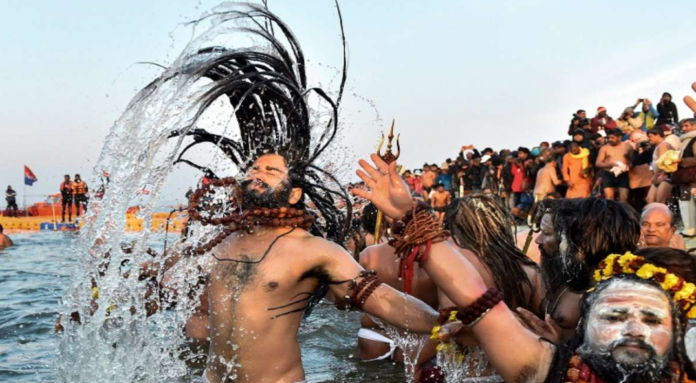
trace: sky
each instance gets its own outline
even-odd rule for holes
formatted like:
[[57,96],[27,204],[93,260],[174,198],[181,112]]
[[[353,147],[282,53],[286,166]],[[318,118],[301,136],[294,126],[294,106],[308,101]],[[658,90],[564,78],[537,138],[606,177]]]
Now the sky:
[[[409,169],[455,157],[462,145],[499,148],[534,147],[541,141],[564,140],[573,111],[584,108],[592,118],[598,106],[605,106],[615,118],[639,97],[658,101],[664,90],[671,93],[682,117],[690,113],[681,98],[693,93],[689,85],[696,80],[696,35],[689,1],[646,1],[456,0],[424,1],[396,0],[343,0],[341,6],[349,52],[348,80],[345,103],[341,111],[341,149],[332,155],[344,155],[352,161],[374,151],[381,135],[395,118],[397,132],[401,134],[402,163]],[[29,166],[40,180],[27,190],[28,204],[57,191],[63,174],[81,173],[89,182],[109,130],[135,93],[158,75],[158,69],[139,62],[171,63],[192,36],[187,23],[220,2],[167,0],[100,2],[81,0],[2,0],[0,8],[0,186],[12,185],[22,195],[23,165]],[[342,56],[339,25],[333,0],[269,0],[269,8],[291,26],[308,57],[310,82],[332,89],[336,87]]]

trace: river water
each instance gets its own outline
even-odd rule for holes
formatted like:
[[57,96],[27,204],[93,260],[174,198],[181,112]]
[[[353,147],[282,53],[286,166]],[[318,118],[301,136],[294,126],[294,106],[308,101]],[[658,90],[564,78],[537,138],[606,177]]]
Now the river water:
[[[77,234],[60,232],[10,234],[16,246],[0,251],[0,382],[58,382],[57,368],[60,355],[58,350],[59,336],[54,333],[54,324],[65,290],[70,284],[70,275],[76,268],[76,257],[72,246]],[[356,357],[356,336],[359,326],[359,312],[340,312],[329,305],[318,307],[309,319],[305,321],[298,336],[302,348],[303,360],[308,382],[362,382],[367,381],[393,383],[404,381],[403,365],[390,362],[362,363]],[[189,372],[195,378],[189,379],[182,377],[181,381],[199,381],[200,370],[193,367]],[[87,366],[77,366],[74,368],[90,368]]]

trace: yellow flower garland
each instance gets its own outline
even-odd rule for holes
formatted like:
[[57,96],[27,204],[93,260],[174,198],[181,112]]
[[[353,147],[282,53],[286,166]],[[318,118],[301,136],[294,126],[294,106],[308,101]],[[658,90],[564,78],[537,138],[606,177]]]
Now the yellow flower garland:
[[[444,342],[440,340],[439,336],[442,328],[443,327],[439,325],[435,325],[431,331],[430,339],[440,341],[436,348],[437,353],[450,350],[452,347],[453,341]],[[457,316],[458,311],[454,310],[451,311],[447,321],[452,322],[457,321],[456,314]],[[462,362],[465,357],[461,351],[457,350],[455,357],[458,362]]]
[[[594,278],[597,282],[609,279],[616,275],[625,274],[634,274],[642,279],[651,279],[659,283],[662,289],[673,293],[673,298],[676,304],[686,312],[687,318],[692,319],[696,318],[696,285],[686,281],[668,270],[646,262],[644,258],[628,252],[623,255],[616,254],[612,254],[606,257],[600,264],[594,274]],[[660,276],[661,281],[655,277]]]

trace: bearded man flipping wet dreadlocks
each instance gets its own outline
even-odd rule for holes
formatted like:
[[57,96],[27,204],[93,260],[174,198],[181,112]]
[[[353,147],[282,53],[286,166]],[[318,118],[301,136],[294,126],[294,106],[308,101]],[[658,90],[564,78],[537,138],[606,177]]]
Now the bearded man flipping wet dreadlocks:
[[[443,328],[435,327],[432,334],[444,340],[465,326],[470,329],[481,344],[490,362],[506,382],[554,382],[657,383],[690,382],[696,377],[696,372],[688,360],[684,345],[683,320],[696,317],[696,286],[662,268],[652,265],[643,258],[629,253],[612,255],[600,264],[593,277],[597,283],[592,291],[583,297],[578,334],[567,346],[557,346],[537,336],[521,324],[502,299],[502,294],[494,288],[488,288],[474,267],[448,242],[431,242],[427,232],[438,232],[437,228],[428,224],[436,219],[421,206],[414,204],[408,188],[396,173],[396,163],[388,165],[373,154],[372,159],[376,166],[360,161],[364,171],[357,171],[370,190],[353,190],[354,194],[368,199],[395,221],[392,230],[397,250],[403,248],[417,260],[435,283],[459,308],[448,313],[441,313],[442,322],[453,321]],[[431,227],[430,231],[423,232],[417,227]]]
[[[329,292],[342,304],[363,310],[400,328],[427,333],[436,322],[437,313],[430,307],[383,284],[374,274],[364,271],[340,245],[345,239],[351,213],[337,210],[338,199],[348,200],[347,194],[338,185],[334,190],[324,185],[322,179],[327,178],[337,183],[333,177],[314,163],[336,134],[337,106],[321,89],[307,89],[304,58],[298,43],[285,24],[262,7],[247,5],[248,11],[229,11],[229,18],[252,20],[245,30],[269,42],[273,52],[257,50],[213,50],[200,52],[190,71],[214,82],[202,98],[199,117],[215,99],[227,97],[233,106],[240,133],[237,141],[198,129],[174,133],[174,137],[191,136],[195,139],[179,156],[178,160],[205,171],[212,181],[191,195],[189,212],[193,230],[205,230],[195,223],[216,227],[203,243],[184,251],[184,256],[211,256],[203,295],[209,306],[210,320],[210,349],[204,381],[215,383],[231,381],[281,383],[299,382],[305,379],[299,347],[296,337],[303,316]],[[234,178],[217,178],[213,172],[182,157],[188,149],[200,143],[214,143],[246,174],[240,186]],[[313,137],[307,98],[312,92],[329,104],[334,112],[330,123],[320,126],[322,137]],[[277,39],[268,25],[273,25],[290,45],[289,50]],[[309,213],[304,206],[311,201],[319,214]],[[219,195],[226,195],[221,203]]]

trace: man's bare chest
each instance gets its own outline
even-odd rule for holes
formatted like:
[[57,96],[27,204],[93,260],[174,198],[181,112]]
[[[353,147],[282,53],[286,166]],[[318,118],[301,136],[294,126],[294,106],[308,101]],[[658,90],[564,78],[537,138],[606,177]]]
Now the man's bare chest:
[[224,258],[217,257],[213,264],[210,275],[212,284],[224,288],[238,292],[246,291],[248,292],[262,290],[269,293],[279,289],[282,283],[283,288],[290,288],[297,283],[298,277],[289,261],[275,255],[264,257],[244,249],[226,254]]

